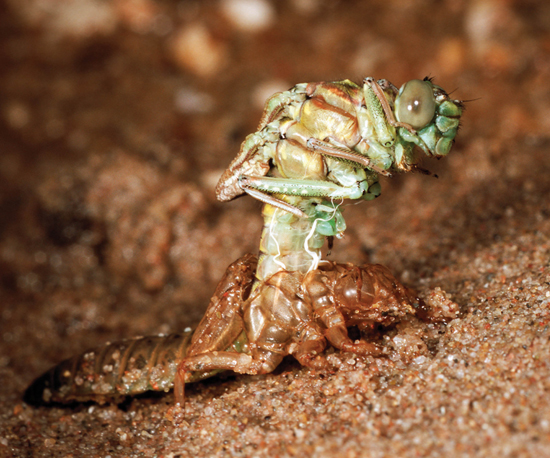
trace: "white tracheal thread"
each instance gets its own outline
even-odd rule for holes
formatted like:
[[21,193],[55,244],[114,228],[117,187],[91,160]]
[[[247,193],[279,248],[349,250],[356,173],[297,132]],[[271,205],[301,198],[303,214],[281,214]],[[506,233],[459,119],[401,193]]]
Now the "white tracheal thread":
[[274,235],[272,229],[270,225],[269,230],[270,238],[273,240],[276,246],[277,250],[277,255],[273,257],[273,262],[283,269],[284,270],[288,270],[285,264],[281,261],[277,259],[281,256],[281,252],[279,244],[276,237]]
[[312,228],[309,233],[305,240],[304,245],[304,249],[312,258],[312,262],[307,272],[317,269],[321,258],[321,254],[316,252],[309,249],[309,241],[315,232],[316,226],[318,221],[329,221],[335,217],[336,213],[343,202],[343,198],[338,205],[334,206],[334,198],[331,198],[332,208],[330,208],[319,205],[318,208],[322,208],[324,210],[332,211],[332,214],[327,218],[329,219],[316,218],[313,223]]

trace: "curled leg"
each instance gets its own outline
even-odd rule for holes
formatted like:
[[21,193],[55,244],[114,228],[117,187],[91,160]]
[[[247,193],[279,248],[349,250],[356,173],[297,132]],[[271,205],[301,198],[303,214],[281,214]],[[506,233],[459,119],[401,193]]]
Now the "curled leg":
[[272,372],[283,359],[283,355],[272,352],[262,351],[257,351],[254,356],[244,353],[239,353],[235,351],[214,351],[186,358],[179,364],[175,381],[174,391],[176,403],[184,405],[185,393],[184,387],[186,383],[195,379],[198,372],[205,373],[209,373],[216,371],[230,370],[237,373],[252,375],[264,374]]
[[326,334],[326,338],[334,347],[346,352],[354,353],[360,355],[382,356],[384,353],[383,349],[377,345],[362,340],[354,342],[349,337],[347,329],[345,326],[337,325],[338,326],[333,326],[327,329]]
[[423,309],[415,294],[396,279],[387,268],[379,265],[354,266],[350,264],[338,264],[326,262],[322,268],[311,272],[304,278],[303,285],[306,295],[306,300],[310,302],[315,313],[325,328],[325,337],[335,348],[357,354],[379,356],[384,354],[383,350],[373,343],[362,340],[354,342],[349,337],[347,327],[357,326],[364,331],[376,323],[387,326],[397,322],[406,315],[414,315],[422,313]]
[[[250,293],[251,286],[254,280],[254,272],[256,268],[257,259],[254,255],[247,254],[229,266],[216,289],[205,314],[194,333],[187,354],[187,358],[198,358],[202,355],[230,350],[237,354],[247,344],[247,337],[243,330],[242,305]],[[174,381],[174,390],[176,402],[183,405],[185,393],[185,383],[201,379],[211,375],[224,367],[214,367],[202,370],[198,373],[192,373],[181,369],[183,363],[180,363]]]
[[351,340],[348,334],[346,318],[340,309],[334,289],[335,285],[335,281],[339,272],[335,270],[329,271],[325,271],[317,270],[310,273],[304,280],[304,286],[308,294],[308,298],[311,302],[312,306],[320,320],[326,328],[325,333],[326,339],[336,348],[344,351],[351,352],[363,355],[377,355],[382,353],[381,349],[375,345],[367,342],[361,341],[356,343]]
[[291,352],[292,354],[302,366],[308,367],[319,370],[326,369],[329,365],[325,358],[322,354],[326,347],[326,341],[323,337],[322,339],[308,340],[297,345],[297,349]]
[[191,372],[204,371],[208,372],[214,370],[230,370],[237,373],[251,375],[264,374],[273,371],[283,358],[283,356],[272,352],[259,352],[259,354],[252,356],[248,354],[228,351],[217,351],[186,358],[181,362],[178,368],[178,372],[184,374],[184,379],[189,376],[185,375]]
[[192,356],[208,352],[228,350],[243,331],[242,306],[248,297],[253,283],[257,262],[256,256],[247,254],[230,265],[217,286],[205,314],[193,335],[187,356]]

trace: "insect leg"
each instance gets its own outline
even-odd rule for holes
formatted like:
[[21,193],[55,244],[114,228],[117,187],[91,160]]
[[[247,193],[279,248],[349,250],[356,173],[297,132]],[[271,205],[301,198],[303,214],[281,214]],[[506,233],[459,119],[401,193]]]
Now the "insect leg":
[[260,122],[257,129],[258,131],[262,129],[270,123],[288,114],[288,110],[293,106],[300,106],[306,98],[306,89],[307,83],[302,83],[297,85],[289,91],[280,92],[273,95],[266,101]]
[[[254,279],[254,274],[257,264],[257,257],[247,254],[230,265],[219,283],[215,291],[205,314],[194,333],[186,357],[193,357],[201,354],[231,349],[237,353],[241,351],[246,344],[247,337],[243,332],[242,305],[249,295]],[[195,378],[200,374],[186,373],[180,369],[181,363],[174,379],[174,390],[176,402],[183,405],[185,392],[184,384]]]
[[322,338],[322,339],[307,340],[299,344],[297,349],[292,354],[298,361],[303,366],[319,370],[327,368],[329,364],[324,356],[320,355],[326,347],[326,339]]
[[333,326],[327,329],[325,335],[327,339],[334,347],[344,351],[362,355],[379,356],[385,354],[379,346],[362,340],[354,342],[349,338],[348,332],[346,327],[342,325],[336,325],[338,326]]
[[257,264],[256,256],[247,254],[230,265],[217,286],[205,314],[194,333],[186,356],[192,356],[206,352],[228,349],[240,335],[243,329],[242,310],[242,305],[249,296],[252,285]]
[[264,203],[268,204],[286,211],[291,213],[298,217],[308,217],[303,211],[296,207],[286,202],[271,195],[252,188],[245,184],[247,177],[242,176],[244,177],[240,177],[240,182],[241,188],[249,195],[254,198]]
[[268,159],[270,152],[270,145],[274,145],[280,138],[279,130],[277,125],[268,125],[263,129],[247,136],[245,140],[242,144],[239,152],[221,176],[216,187],[216,196],[219,201],[229,201],[242,194],[243,190],[238,186],[238,177],[243,174],[264,175],[269,171],[270,167]]
[[[416,130],[409,124],[397,121],[391,108],[384,94],[383,89],[380,84],[371,77],[367,77],[364,81],[365,100],[367,100],[367,107],[374,119],[374,126],[380,138],[389,137],[392,135],[388,132],[383,118],[380,113],[379,108],[381,107],[388,123],[393,127],[403,127],[408,130],[412,135],[416,134]],[[381,80],[382,83],[388,83],[384,80]]]
[[240,182],[243,189],[256,189],[271,193],[302,197],[316,197],[337,198],[360,199],[365,192],[363,182],[356,182],[353,186],[345,187],[341,186],[329,181],[309,180],[305,180],[285,178],[261,177],[241,176]]
[[270,373],[279,365],[284,355],[273,352],[257,350],[254,356],[244,353],[240,353],[236,351],[215,351],[192,356],[184,359],[178,367],[178,372],[176,378],[175,389],[176,403],[184,405],[184,384],[196,377],[196,373],[210,373],[214,371],[229,370],[237,373],[253,375]]
[[370,158],[363,155],[348,148],[334,145],[325,141],[320,140],[314,137],[309,130],[298,122],[293,121],[281,124],[281,132],[288,140],[293,141],[300,145],[307,150],[319,153],[319,154],[355,164],[359,167],[370,169],[380,174],[387,176],[392,176],[389,172],[373,164]]
[[336,159],[354,163],[359,165],[365,168],[370,169],[384,176],[391,177],[391,173],[373,164],[369,158],[346,148],[339,147],[323,141],[311,137],[307,142],[307,147],[313,151],[325,156],[331,157]]
[[183,372],[183,378],[189,377],[192,372],[209,372],[215,370],[230,370],[236,373],[254,375],[272,372],[283,359],[283,355],[274,352],[266,351],[256,351],[254,356],[246,353],[240,353],[232,351],[214,351],[186,358],[180,364],[178,371]]
[[328,264],[325,269],[312,272],[304,279],[303,286],[315,313],[326,328],[325,333],[326,339],[337,349],[362,355],[369,355],[378,356],[383,354],[383,350],[376,345],[365,341],[352,341],[348,334],[347,327],[354,324],[366,324],[371,321],[365,316],[360,323],[355,323],[349,317],[349,307],[355,307],[352,312],[366,310],[371,305],[369,301],[362,302],[359,293],[362,287],[362,269],[348,265]]

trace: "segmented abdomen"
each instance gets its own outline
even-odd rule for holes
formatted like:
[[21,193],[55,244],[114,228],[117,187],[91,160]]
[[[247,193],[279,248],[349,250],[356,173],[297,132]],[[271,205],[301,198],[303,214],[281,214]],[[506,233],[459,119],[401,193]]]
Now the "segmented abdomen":
[[[90,350],[78,356],[66,360],[50,370],[34,381],[25,394],[25,401],[35,404],[57,402],[61,403],[90,401],[101,402],[112,401],[125,396],[138,394],[149,390],[158,391],[167,391],[172,387],[178,364],[186,355],[193,332],[189,330],[182,333],[168,335],[140,337],[113,343]],[[205,375],[199,378],[205,378],[209,375]]]

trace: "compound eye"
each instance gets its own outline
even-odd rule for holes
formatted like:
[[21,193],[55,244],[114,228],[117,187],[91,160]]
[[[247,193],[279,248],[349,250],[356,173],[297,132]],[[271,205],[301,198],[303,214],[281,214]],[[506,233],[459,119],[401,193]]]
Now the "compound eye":
[[434,117],[436,105],[431,83],[427,81],[415,80],[411,80],[402,87],[395,102],[396,117],[399,122],[410,124],[414,129],[419,130],[427,126]]

